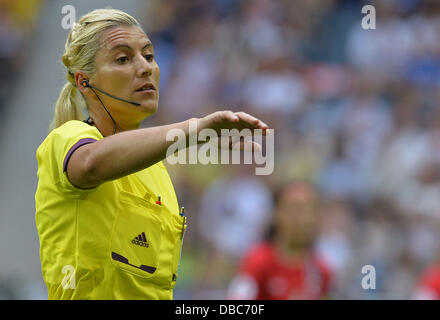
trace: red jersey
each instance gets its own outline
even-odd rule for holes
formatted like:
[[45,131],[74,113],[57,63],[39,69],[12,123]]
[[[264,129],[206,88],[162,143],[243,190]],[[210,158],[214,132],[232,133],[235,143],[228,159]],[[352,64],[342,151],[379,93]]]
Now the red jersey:
[[306,259],[294,263],[296,264],[288,264],[280,258],[275,249],[270,243],[263,243],[251,249],[245,256],[241,264],[238,276],[232,281],[227,298],[234,299],[280,300],[295,299],[321,299],[327,294],[330,278],[330,273],[328,268],[317,258],[312,255]]
[[415,292],[413,296],[414,299],[425,300],[440,300],[440,264],[437,264],[430,267],[423,273],[419,281]]

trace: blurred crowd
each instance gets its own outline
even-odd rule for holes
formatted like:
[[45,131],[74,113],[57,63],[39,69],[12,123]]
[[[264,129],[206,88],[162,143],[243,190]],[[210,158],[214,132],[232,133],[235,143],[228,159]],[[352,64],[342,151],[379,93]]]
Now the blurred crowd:
[[[32,44],[31,40],[37,24],[41,7],[44,3],[44,0],[0,0],[0,115],[3,119],[7,108],[8,100],[14,92],[16,82],[25,69],[25,62],[29,55],[29,48]],[[14,277],[0,273],[0,299],[9,299],[19,298],[23,295],[17,292],[15,284],[20,282]],[[39,295],[33,295],[36,291],[33,284],[24,289],[22,294],[28,297]],[[31,293],[28,296],[27,292]]]
[[[261,118],[275,130],[275,172],[269,176],[256,176],[251,165],[169,166],[181,205],[185,206],[191,221],[184,245],[180,279],[176,288],[176,298],[224,298],[243,255],[264,237],[273,219],[273,192],[280,183],[297,180],[311,181],[321,193],[321,228],[314,248],[331,268],[333,274],[329,297],[355,299],[414,298],[420,275],[439,258],[440,196],[440,115],[437,105],[440,97],[440,2],[432,0],[390,0],[372,1],[328,0],[270,0],[164,1],[148,1],[139,17],[154,45],[161,71],[161,104],[157,115],[146,121],[148,125],[182,121],[190,117],[200,117],[219,109],[243,110]],[[376,13],[376,30],[362,29],[362,7],[367,4],[375,5]],[[373,265],[376,271],[376,290],[364,290],[361,286],[363,265]]]
[[27,49],[31,44],[31,39],[35,26],[38,21],[39,13],[44,0],[0,0],[0,115],[2,115],[7,100],[13,92],[14,84],[24,67],[24,63],[26,58]]

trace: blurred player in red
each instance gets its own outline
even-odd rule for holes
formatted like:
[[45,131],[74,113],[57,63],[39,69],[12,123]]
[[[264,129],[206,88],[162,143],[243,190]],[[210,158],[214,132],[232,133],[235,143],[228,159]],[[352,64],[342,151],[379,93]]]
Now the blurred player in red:
[[276,193],[274,225],[269,240],[263,242],[250,249],[245,255],[238,273],[231,283],[228,293],[228,299],[284,300],[289,299],[321,299],[325,297],[329,288],[330,273],[328,269],[313,252],[314,242],[318,232],[320,214],[318,197],[317,193],[312,186],[303,182],[293,182],[284,186]]
[[436,261],[424,271],[420,277],[416,285],[412,298],[416,300],[440,300],[440,256]]

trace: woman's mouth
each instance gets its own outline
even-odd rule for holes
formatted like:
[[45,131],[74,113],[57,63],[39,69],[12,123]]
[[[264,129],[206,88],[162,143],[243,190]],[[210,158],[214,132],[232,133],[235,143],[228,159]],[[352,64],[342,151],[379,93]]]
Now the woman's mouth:
[[153,84],[149,83],[146,83],[137,89],[136,92],[145,93],[150,94],[155,92],[156,90]]

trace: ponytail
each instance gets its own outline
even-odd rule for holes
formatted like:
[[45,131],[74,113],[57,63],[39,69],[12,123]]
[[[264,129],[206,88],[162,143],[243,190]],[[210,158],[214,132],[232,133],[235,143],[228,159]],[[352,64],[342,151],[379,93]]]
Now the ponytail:
[[55,105],[54,116],[52,122],[50,126],[50,131],[60,126],[66,122],[72,120],[82,120],[85,118],[78,100],[79,99],[77,89],[69,80],[63,87],[61,91],[57,101]]

